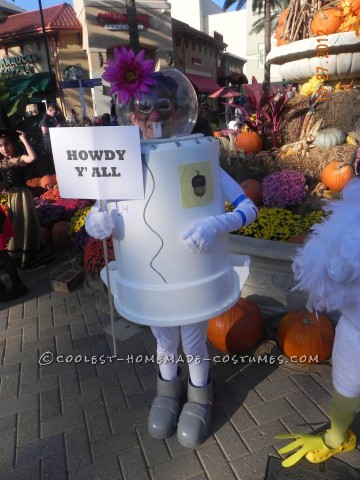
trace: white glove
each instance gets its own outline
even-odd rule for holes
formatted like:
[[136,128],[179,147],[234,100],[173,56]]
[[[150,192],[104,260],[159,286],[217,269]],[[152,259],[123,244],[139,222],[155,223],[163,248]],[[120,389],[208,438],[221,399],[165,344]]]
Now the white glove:
[[112,231],[115,227],[113,220],[107,211],[100,211],[98,207],[93,206],[90,212],[87,216],[85,220],[85,228],[88,234],[94,238],[102,240],[111,235]]
[[189,247],[194,253],[201,253],[210,250],[215,240],[216,236],[220,233],[225,233],[237,230],[245,224],[246,216],[238,211],[234,211],[221,215],[215,216],[211,216],[203,220],[196,222],[182,237],[183,243]]

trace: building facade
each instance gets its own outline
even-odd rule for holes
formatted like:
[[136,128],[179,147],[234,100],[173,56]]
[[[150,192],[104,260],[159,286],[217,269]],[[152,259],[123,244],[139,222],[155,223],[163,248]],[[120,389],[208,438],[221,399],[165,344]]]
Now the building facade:
[[[129,46],[128,23],[126,12],[126,5],[124,0],[74,0],[74,9],[83,31],[83,49],[88,61],[90,78],[100,78],[103,73],[105,62],[109,59],[114,59],[114,48],[122,46]],[[172,36],[171,15],[170,4],[164,0],[146,1],[137,0],[136,5],[140,47],[145,50],[145,58],[154,60],[156,69],[164,68],[170,65],[174,55]],[[92,88],[92,98],[95,115],[100,115],[110,112],[109,97],[109,85],[104,81],[102,86]]]
[[[64,77],[67,69],[76,63],[78,68],[83,72],[84,76],[88,75],[88,68],[87,59],[82,48],[82,28],[71,6],[65,3],[57,6],[43,9],[43,13],[45,28],[45,35],[43,30],[39,11],[26,12],[9,15],[0,24],[0,71],[2,78],[9,85],[10,101],[11,105],[16,105],[26,97],[29,104],[36,106],[36,110],[40,113],[45,111],[47,103],[51,101],[58,101],[65,115],[79,103],[78,89],[67,90],[59,88]],[[86,92],[86,102],[92,109],[91,93]]]
[[[264,76],[264,33],[250,35],[249,33],[252,28],[253,23],[259,18],[252,13],[252,2],[246,2],[246,8],[239,11],[231,11],[225,12],[218,6],[210,0],[171,0],[172,17],[189,24],[191,27],[196,28],[212,36],[214,32],[218,32],[223,35],[223,40],[227,45],[227,52],[246,60],[244,67],[244,72],[250,82],[253,75],[261,84]],[[271,67],[271,82],[279,82],[282,80],[277,71],[277,66]]]

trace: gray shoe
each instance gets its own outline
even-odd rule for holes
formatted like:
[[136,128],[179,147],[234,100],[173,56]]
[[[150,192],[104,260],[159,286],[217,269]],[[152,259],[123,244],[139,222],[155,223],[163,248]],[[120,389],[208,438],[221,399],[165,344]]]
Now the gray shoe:
[[169,437],[175,433],[177,423],[180,411],[180,403],[182,386],[181,381],[181,376],[180,371],[177,379],[170,381],[164,381],[161,377],[159,371],[157,379],[157,395],[152,404],[148,421],[148,431],[150,436],[157,439],[164,439]]
[[210,377],[208,384],[204,387],[196,387],[191,384],[189,379],[188,388],[188,401],[184,406],[179,419],[177,431],[177,441],[183,446],[189,448],[196,448],[205,440],[211,429],[211,417],[213,393],[213,379]]

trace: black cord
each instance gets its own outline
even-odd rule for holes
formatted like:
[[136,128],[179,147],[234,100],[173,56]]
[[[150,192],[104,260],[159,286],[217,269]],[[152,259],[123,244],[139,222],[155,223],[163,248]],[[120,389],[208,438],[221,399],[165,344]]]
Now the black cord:
[[151,258],[150,267],[161,277],[165,284],[167,284],[167,282],[163,275],[153,266],[153,262],[159,254],[161,250],[162,250],[164,246],[164,242],[161,236],[150,226],[146,220],[145,215],[146,210],[152,196],[155,190],[155,181],[154,176],[152,172],[147,164],[145,160],[143,160],[143,163],[150,174],[153,181],[153,188],[147,201],[146,202],[143,212],[143,219],[148,228],[156,235],[157,235],[161,242],[161,245],[159,249],[152,259]]

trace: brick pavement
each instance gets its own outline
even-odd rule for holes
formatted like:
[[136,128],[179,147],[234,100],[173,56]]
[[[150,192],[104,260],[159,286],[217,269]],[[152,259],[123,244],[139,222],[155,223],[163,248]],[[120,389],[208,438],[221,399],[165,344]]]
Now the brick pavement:
[[[164,441],[156,441],[148,436],[146,427],[149,408],[155,392],[156,366],[152,363],[120,361],[106,364],[76,363],[55,363],[40,367],[37,360],[46,350],[58,355],[89,356],[112,355],[112,340],[102,329],[110,323],[110,316],[96,309],[96,297],[85,290],[83,284],[70,293],[50,292],[50,280],[69,267],[71,252],[59,253],[57,261],[53,265],[22,273],[30,291],[22,300],[1,305],[0,317],[0,480],[119,480],[169,480],[219,480],[263,480],[268,454],[276,455],[276,448],[284,444],[273,439],[276,433],[308,431],[322,427],[328,422],[331,385],[329,370],[290,370],[276,363],[238,364],[227,362],[213,363],[212,367],[216,380],[213,434],[195,452],[181,447],[174,436]],[[148,327],[124,342],[117,342],[119,357],[149,355],[155,353],[155,343]],[[341,456],[342,460],[360,470],[360,447]],[[275,345],[267,344],[269,355],[279,355]],[[360,419],[359,414],[353,428],[360,438]],[[211,356],[219,354],[210,348]]]

